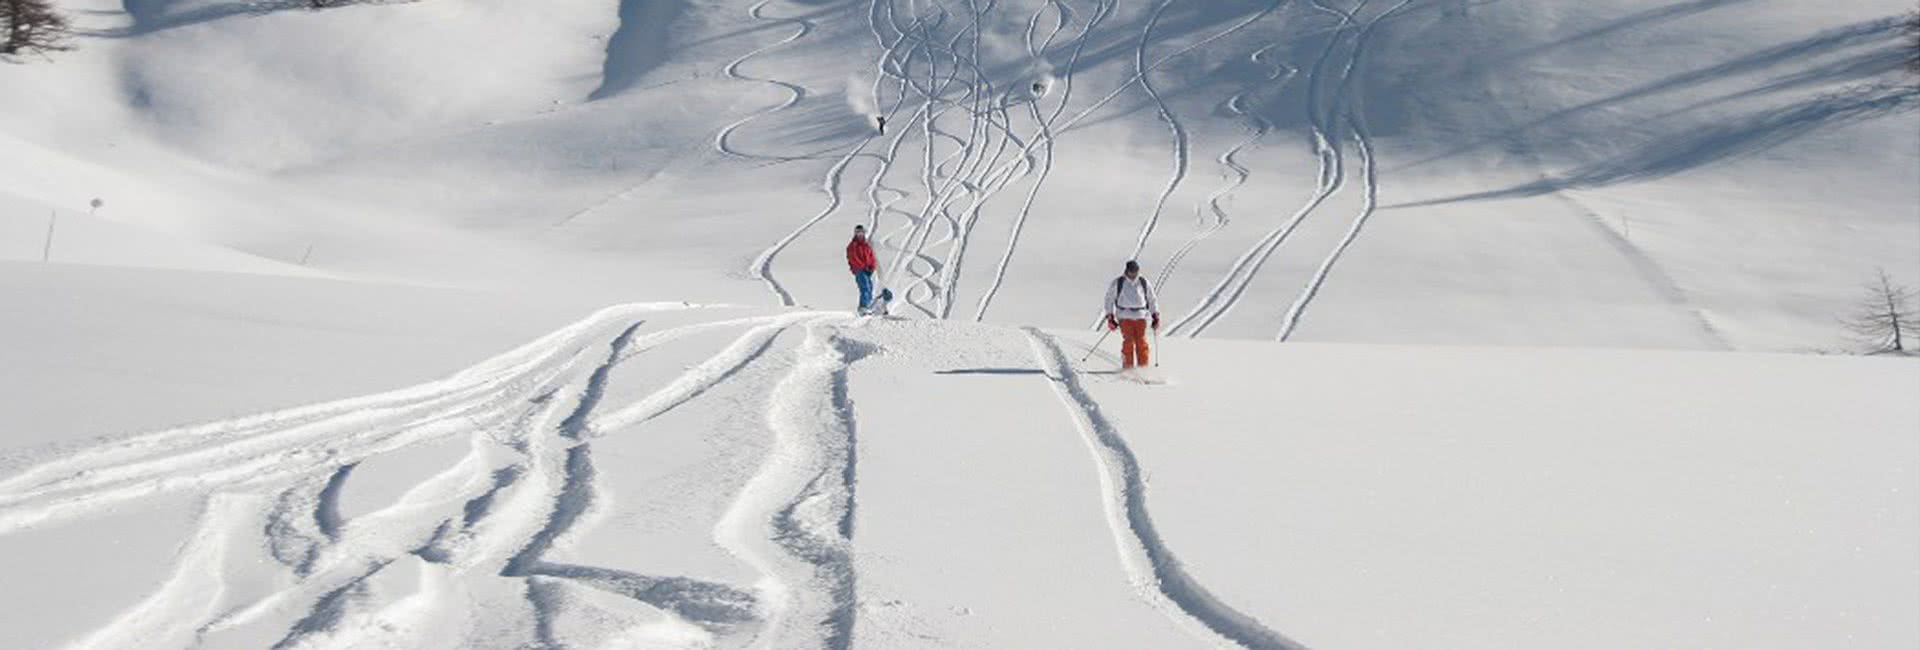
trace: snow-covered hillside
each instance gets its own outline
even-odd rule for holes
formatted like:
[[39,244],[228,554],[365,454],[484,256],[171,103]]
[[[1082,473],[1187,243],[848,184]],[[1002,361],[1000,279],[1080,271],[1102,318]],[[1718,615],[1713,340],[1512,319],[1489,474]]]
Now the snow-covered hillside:
[[1,215],[10,231],[36,232],[54,209],[77,215],[100,197],[100,217],[343,275],[484,287],[571,287],[601,296],[845,307],[850,292],[837,252],[852,224],[871,223],[883,237],[883,280],[924,316],[1073,328],[1091,319],[1094,288],[1125,259],[1138,257],[1163,287],[1176,335],[1333,341],[1593,345],[1796,351],[1841,347],[1833,319],[1880,267],[1905,284],[1920,284],[1920,140],[1912,78],[1901,73],[1903,0],[1267,1],[1121,3],[1105,0],[764,2],[439,0],[359,3],[313,12],[294,2],[60,0],[80,28],[75,50],[0,66]]
[[[915,648],[1910,648],[1920,643],[1920,364],[1906,357],[1784,354],[1855,349],[1840,321],[1874,277],[1920,287],[1920,82],[1905,70],[1904,0],[362,0],[314,11],[298,0],[53,0],[74,23],[73,49],[0,61],[0,561],[0,648]],[[1094,351],[1099,293],[1128,258],[1141,260],[1166,309],[1154,385],[1114,372],[1113,343]],[[856,318],[842,249],[854,224],[874,230],[882,284],[900,296],[893,319]]]
[[[1722,354],[1192,342],[1165,345],[1171,384],[1147,387],[1110,375],[1106,356],[1079,367],[1086,336],[922,320],[851,320],[846,314],[667,304],[616,306],[441,379],[361,396],[340,389],[351,381],[419,381],[400,368],[449,368],[440,350],[482,351],[541,322],[461,328],[461,340],[408,322],[470,323],[484,296],[352,294],[325,280],[266,280],[279,292],[341,307],[321,326],[295,305],[256,307],[266,322],[193,318],[194,295],[153,286],[173,271],[126,277],[74,270],[47,280],[108,293],[143,287],[148,300],[99,300],[161,330],[85,329],[88,300],[27,321],[28,332],[60,329],[77,350],[113,350],[101,359],[11,358],[31,407],[0,412],[9,430],[43,436],[8,439],[12,467],[0,476],[0,571],[9,577],[0,622],[8,647],[1051,647],[1579,647],[1906,647],[1920,640],[1913,477],[1920,468],[1920,376],[1908,360]],[[233,355],[226,373],[201,373],[176,355],[222,355],[199,336],[248,352],[289,340],[293,361]],[[222,411],[250,400],[332,395],[345,399],[279,410]],[[87,434],[139,431],[128,423],[198,422],[74,447]],[[95,400],[62,400],[40,387],[91,385]],[[115,361],[145,377],[93,371]],[[181,341],[180,349],[127,344],[135,340]],[[394,352],[431,345],[400,364]]]

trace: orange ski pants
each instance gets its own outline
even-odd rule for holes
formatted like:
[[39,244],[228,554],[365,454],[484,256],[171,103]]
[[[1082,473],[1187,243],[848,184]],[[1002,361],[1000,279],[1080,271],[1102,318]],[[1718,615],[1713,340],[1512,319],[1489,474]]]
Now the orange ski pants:
[[1147,338],[1149,326],[1149,321],[1142,319],[1119,320],[1120,329],[1123,336],[1122,347],[1122,368],[1129,368],[1148,365],[1150,352]]

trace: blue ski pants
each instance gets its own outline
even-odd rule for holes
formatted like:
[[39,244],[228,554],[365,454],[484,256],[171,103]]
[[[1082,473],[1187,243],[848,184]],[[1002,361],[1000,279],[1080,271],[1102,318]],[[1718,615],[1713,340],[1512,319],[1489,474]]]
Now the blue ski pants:
[[871,306],[873,294],[872,283],[873,271],[869,270],[853,271],[854,277],[859,290],[859,306],[863,311]]

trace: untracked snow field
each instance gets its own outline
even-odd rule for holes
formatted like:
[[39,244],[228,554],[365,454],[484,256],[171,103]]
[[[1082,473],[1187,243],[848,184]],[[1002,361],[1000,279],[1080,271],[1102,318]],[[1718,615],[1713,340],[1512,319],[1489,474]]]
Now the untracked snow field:
[[[1459,648],[1920,648],[1920,366],[1911,355],[1869,355],[1842,323],[1874,279],[1920,288],[1920,97],[1903,0],[347,0],[51,0],[73,22],[72,49],[0,58],[0,648]],[[1126,375],[1094,325],[1104,287],[1127,259],[1139,260],[1164,305],[1154,368]],[[853,225],[870,229],[894,316],[856,317],[843,251]]]

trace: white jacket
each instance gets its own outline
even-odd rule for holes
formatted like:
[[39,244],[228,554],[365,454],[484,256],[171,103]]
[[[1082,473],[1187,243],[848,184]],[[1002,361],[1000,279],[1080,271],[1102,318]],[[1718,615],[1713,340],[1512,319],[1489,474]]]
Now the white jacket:
[[1129,280],[1123,275],[1107,284],[1105,292],[1105,313],[1120,320],[1144,320],[1158,313],[1157,304],[1153,293],[1144,276]]

